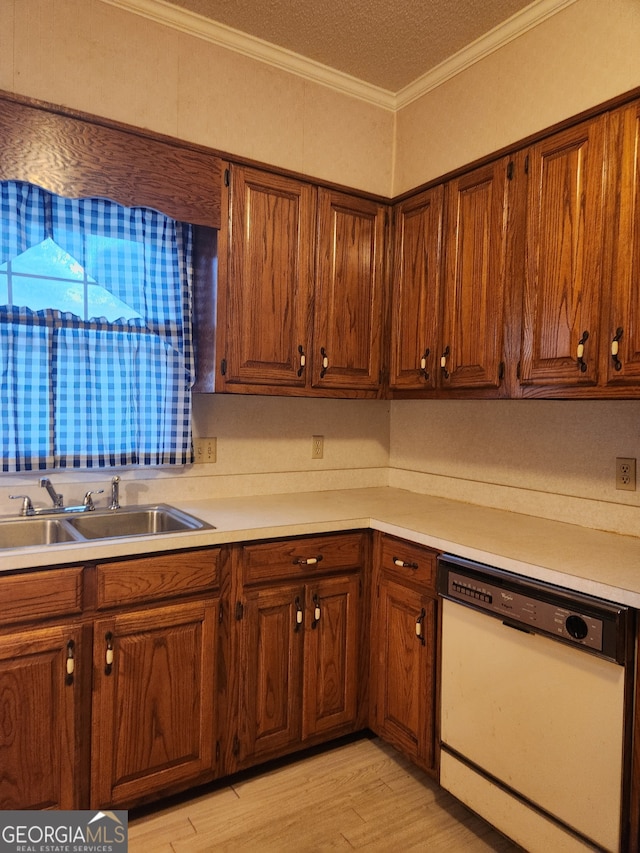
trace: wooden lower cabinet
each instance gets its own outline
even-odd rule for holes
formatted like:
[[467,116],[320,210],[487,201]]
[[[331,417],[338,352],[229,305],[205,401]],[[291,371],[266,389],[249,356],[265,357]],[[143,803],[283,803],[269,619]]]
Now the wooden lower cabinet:
[[213,705],[215,682],[215,637],[218,612],[214,598],[118,614],[95,622],[94,629],[94,674],[92,716],[92,756],[91,807],[122,806],[212,777],[214,756]]
[[0,809],[75,809],[80,807],[77,740],[81,697],[79,673],[75,674],[75,656],[81,645],[81,628],[72,625],[60,624],[38,629],[24,629],[0,637]]
[[375,550],[373,621],[377,628],[372,637],[371,653],[372,727],[381,738],[395,746],[415,763],[434,776],[437,771],[436,738],[436,686],[437,602],[435,590],[435,568],[436,552],[390,537],[379,536]]
[[[361,728],[361,608],[363,603],[361,569],[364,562],[365,534],[349,534],[341,536],[315,537],[245,546],[242,550],[241,563],[246,586],[242,591],[238,609],[240,693],[236,757],[240,768]],[[293,583],[292,575],[301,579]]]

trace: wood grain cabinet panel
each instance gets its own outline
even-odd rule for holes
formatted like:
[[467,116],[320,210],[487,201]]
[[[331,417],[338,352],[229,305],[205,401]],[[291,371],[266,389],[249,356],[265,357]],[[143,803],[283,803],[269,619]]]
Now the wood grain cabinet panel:
[[508,198],[507,194],[509,161],[504,158],[448,182],[446,189],[445,247],[443,293],[443,311],[440,360],[440,384],[443,389],[498,389],[502,380],[504,341],[506,247]]
[[240,666],[243,676],[241,687],[239,760],[241,764],[287,752],[292,746],[300,741],[301,731],[300,705],[301,701],[304,630],[304,587],[285,585],[248,592],[243,606]]
[[603,376],[610,387],[640,386],[640,122],[640,102],[636,102],[613,112],[610,117],[610,144],[608,160],[611,190],[609,207],[610,245],[605,266],[605,282],[609,282],[606,273],[608,267],[611,272],[609,292],[611,297],[607,318],[602,329],[602,351],[604,358]]
[[607,118],[606,114],[540,141],[529,149],[528,203],[526,226],[526,255],[520,380],[523,385],[561,385],[565,387],[597,384],[600,346],[600,323],[603,265],[603,218],[605,207],[605,137]]
[[360,604],[360,580],[357,576],[326,578],[309,584],[307,590],[307,606],[308,620],[305,626],[305,654],[303,701],[303,738],[348,726],[354,726],[357,718],[359,665],[358,644]]
[[229,392],[329,396],[379,396],[381,383],[386,233],[386,205],[343,193],[330,191],[302,181],[234,164],[230,166],[228,231],[222,230],[220,245],[220,286],[218,290],[217,390]]
[[314,267],[316,189],[309,184],[253,169],[233,166],[230,170],[231,177],[228,244],[229,248],[227,280],[222,283],[219,296],[221,334],[224,386],[231,391],[234,384],[265,386],[290,386],[304,388],[307,382],[305,362],[310,348],[310,317]]
[[436,551],[395,537],[377,533],[375,544],[372,616],[374,628],[371,635],[371,726],[376,733],[433,776],[437,775],[438,759],[436,747],[437,665],[437,622],[438,604],[436,590]]
[[81,704],[81,681],[87,677],[80,666],[70,673],[67,661],[75,663],[81,642],[81,628],[67,625],[54,625],[43,629],[32,629],[0,636],[0,809],[76,809],[81,807],[77,742],[80,732],[78,724]]
[[378,627],[377,638],[374,642],[375,654],[374,665],[377,669],[375,704],[375,721],[376,731],[422,767],[433,773],[435,765],[435,615],[436,601],[387,577],[380,582],[376,619]]
[[390,389],[415,390],[434,389],[438,380],[439,357],[442,222],[444,197],[443,186],[439,185],[402,202],[395,207],[393,215],[394,244],[391,293],[392,299],[390,367]]
[[92,755],[91,800],[92,808],[129,805],[155,795],[212,778],[214,763],[215,640],[217,621],[217,609],[213,600],[204,600],[118,614],[96,621],[94,628],[94,674],[92,716]]
[[[240,671],[238,737],[235,751],[238,769],[353,731],[362,726],[360,698],[362,694],[362,573],[368,551],[364,546],[366,535],[361,532],[247,544],[239,557],[242,574],[236,613],[237,664],[231,664]],[[316,562],[317,555],[325,558]]]
[[385,219],[386,206],[367,200],[320,188],[318,198],[318,252],[312,383],[315,388],[378,390],[381,382],[383,331],[383,289],[384,283]]

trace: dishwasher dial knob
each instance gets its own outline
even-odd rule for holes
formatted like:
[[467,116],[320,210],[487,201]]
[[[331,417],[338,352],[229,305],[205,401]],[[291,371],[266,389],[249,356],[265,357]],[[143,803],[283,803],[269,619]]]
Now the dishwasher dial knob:
[[577,615],[571,615],[566,619],[565,626],[569,634],[574,638],[578,640],[584,639],[588,633],[588,627],[584,619]]

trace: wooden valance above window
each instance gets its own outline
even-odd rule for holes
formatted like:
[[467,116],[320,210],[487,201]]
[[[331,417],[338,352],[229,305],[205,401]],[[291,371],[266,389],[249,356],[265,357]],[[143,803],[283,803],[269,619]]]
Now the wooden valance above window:
[[18,101],[13,96],[0,94],[0,180],[24,180],[67,198],[94,197],[108,198],[125,206],[149,206],[177,220],[219,229],[221,220],[221,159],[204,149],[174,140],[167,140],[141,130],[85,116],[70,115],[59,109]]

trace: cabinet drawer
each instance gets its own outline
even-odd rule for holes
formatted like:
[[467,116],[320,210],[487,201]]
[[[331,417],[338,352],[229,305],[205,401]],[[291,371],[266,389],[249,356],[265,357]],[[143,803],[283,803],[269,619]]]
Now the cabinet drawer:
[[82,567],[75,567],[33,572],[0,577],[0,606],[3,625],[19,622],[79,614],[82,610]]
[[98,565],[96,570],[97,588],[97,608],[102,609],[134,602],[172,597],[176,595],[202,591],[219,585],[220,548],[187,552],[170,552],[162,555]]
[[362,566],[364,558],[364,533],[350,533],[344,535],[325,537],[321,536],[281,541],[266,542],[243,547],[242,552],[243,578],[245,584],[256,583],[278,579],[288,579],[315,574],[323,574],[340,570],[358,569]]
[[382,549],[381,568],[385,575],[403,581],[410,580],[425,585],[428,589],[435,590],[437,551],[399,539],[387,536],[383,538]]

